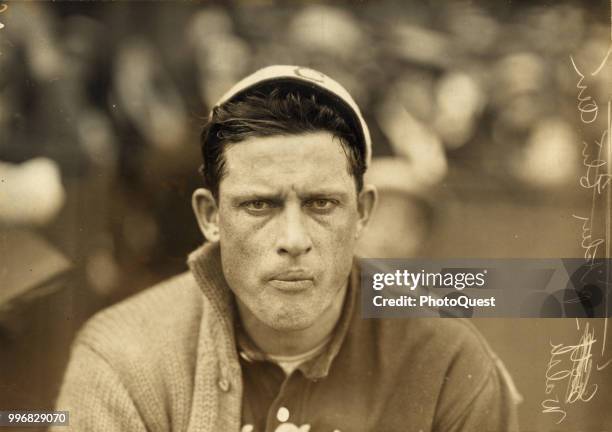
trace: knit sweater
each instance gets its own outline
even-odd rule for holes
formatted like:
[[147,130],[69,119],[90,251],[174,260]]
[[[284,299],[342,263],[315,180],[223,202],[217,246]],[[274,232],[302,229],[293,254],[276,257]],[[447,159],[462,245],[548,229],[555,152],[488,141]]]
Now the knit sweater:
[[[172,278],[99,313],[86,324],[75,341],[56,409],[70,411],[70,428],[50,429],[54,432],[71,431],[155,431],[198,432],[217,431],[238,432],[240,428],[243,391],[242,374],[237,352],[234,331],[234,310],[232,294],[223,276],[218,245],[202,246],[189,256],[190,272]],[[482,388],[500,380],[494,366],[494,357],[480,338],[474,336],[468,326],[452,324],[456,320],[437,319],[446,322],[438,333],[454,332],[440,339],[425,361],[430,372],[459,369],[457,365],[474,368],[474,359],[479,358],[475,369],[482,370]],[[466,394],[464,388],[457,388],[451,398],[447,391],[431,399],[442,406],[432,406],[430,411],[463,412],[471,416],[468,403],[454,401],[471,398],[477,401],[479,394]],[[505,405],[493,414],[507,418],[501,423],[515,426],[514,409],[506,391],[499,399],[495,389],[495,403]],[[418,412],[405,412],[408,419],[424,414],[420,407]],[[438,383],[450,379],[437,376],[432,383]],[[480,405],[477,410],[489,409]]]
[[[191,271],[165,281],[99,313],[87,323],[76,338],[56,405],[57,409],[70,411],[70,431],[149,431],[239,431],[242,387],[240,368],[234,341],[231,296],[222,273],[218,247],[207,245],[190,254],[189,263]],[[68,430],[62,427],[57,432]]]

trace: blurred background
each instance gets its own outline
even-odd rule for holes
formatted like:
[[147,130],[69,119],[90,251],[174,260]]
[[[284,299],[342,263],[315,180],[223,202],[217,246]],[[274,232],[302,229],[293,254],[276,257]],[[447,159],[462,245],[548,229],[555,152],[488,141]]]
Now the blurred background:
[[[298,64],[318,69],[344,84],[361,107],[372,132],[374,161],[368,177],[381,190],[381,203],[373,225],[360,244],[360,255],[374,257],[582,257],[582,221],[572,215],[591,215],[592,191],[578,184],[584,172],[583,150],[605,142],[605,105],[612,92],[610,67],[588,78],[589,94],[601,104],[599,116],[587,109],[581,120],[577,107],[577,79],[569,55],[584,71],[593,71],[605,56],[610,44],[610,5],[603,1],[424,2],[387,0],[350,2],[258,0],[254,1],[80,3],[10,2],[0,16],[0,323],[0,409],[52,409],[75,332],[95,312],[186,268],[186,255],[203,241],[191,213],[190,194],[200,183],[197,171],[200,161],[198,137],[210,107],[238,78],[269,64]],[[519,412],[524,430],[612,430],[612,367],[594,373],[599,392],[590,402],[571,405],[563,424],[541,410],[551,342],[568,344],[577,342],[575,320],[488,320],[477,323],[508,367],[524,399]]]

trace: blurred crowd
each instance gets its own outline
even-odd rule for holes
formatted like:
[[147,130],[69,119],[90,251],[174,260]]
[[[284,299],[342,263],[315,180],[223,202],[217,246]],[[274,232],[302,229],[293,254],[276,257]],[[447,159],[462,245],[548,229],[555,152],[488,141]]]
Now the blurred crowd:
[[[372,132],[374,161],[367,176],[379,189],[382,202],[360,246],[361,255],[377,257],[437,256],[435,249],[422,249],[432,235],[442,236],[438,256],[460,252],[461,256],[550,256],[579,250],[580,225],[572,219],[572,208],[586,206],[588,195],[576,185],[583,169],[582,143],[599,141],[607,123],[604,114],[588,125],[581,122],[577,111],[578,77],[571,64],[570,54],[579,68],[592,72],[606,54],[611,39],[608,2],[438,1],[395,0],[347,2],[268,0],[221,2],[1,2],[9,7],[0,10],[0,297],[0,406],[4,409],[52,409],[75,332],[90,314],[185,268],[185,256],[202,241],[189,204],[192,190],[199,185],[199,133],[213,102],[236,81],[253,70],[271,64],[298,64],[318,69],[344,84],[360,105]],[[590,96],[601,101],[610,98],[610,72],[587,77]],[[442,207],[450,203],[473,204],[468,210],[452,206],[446,230],[436,225]],[[530,364],[521,369],[523,384],[535,382]],[[539,403],[524,404],[536,418]]]
[[[256,68],[275,63],[306,65],[323,71],[345,85],[363,109],[373,134],[375,162],[369,178],[381,187],[384,204],[380,218],[395,223],[392,235],[407,238],[393,251],[387,241],[389,229],[373,229],[363,249],[371,255],[413,256],[429,233],[435,202],[439,192],[528,199],[567,190],[575,182],[582,163],[580,141],[598,138],[606,120],[601,116],[589,130],[578,129],[576,76],[568,59],[571,53],[578,64],[593,67],[608,49],[609,33],[606,4],[567,2],[446,2],[393,1],[348,3],[268,1],[247,2],[173,3],[164,2],[78,3],[10,2],[0,19],[4,25],[0,33],[0,225],[34,231],[67,257],[81,275],[80,283],[100,298],[123,297],[183,267],[185,254],[201,241],[191,214],[189,195],[198,182],[198,135],[211,104],[236,81]],[[590,84],[594,92],[603,97],[608,94],[603,73]]]

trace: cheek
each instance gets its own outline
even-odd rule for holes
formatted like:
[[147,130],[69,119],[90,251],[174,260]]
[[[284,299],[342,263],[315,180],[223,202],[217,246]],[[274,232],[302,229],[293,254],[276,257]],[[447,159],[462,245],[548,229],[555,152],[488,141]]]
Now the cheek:
[[326,256],[325,259],[330,259],[334,261],[334,266],[345,264],[352,261],[356,239],[355,237],[356,233],[357,217],[351,214],[349,214],[336,220],[320,232],[318,236],[321,242],[321,248]]
[[328,238],[337,246],[338,250],[342,252],[351,253],[352,249],[348,246],[352,244],[355,237],[355,225],[351,223],[347,223],[342,225],[335,228],[327,233]]
[[251,222],[231,212],[220,213],[220,240],[222,260],[224,265],[224,271],[229,282],[242,283],[252,278],[255,271],[259,265],[264,252],[265,246],[259,237],[259,231],[255,228]]
[[257,240],[259,229],[256,225],[253,220],[236,211],[232,209],[220,212],[219,219],[220,236],[222,245],[234,249],[236,253],[247,253],[250,248],[259,244]]

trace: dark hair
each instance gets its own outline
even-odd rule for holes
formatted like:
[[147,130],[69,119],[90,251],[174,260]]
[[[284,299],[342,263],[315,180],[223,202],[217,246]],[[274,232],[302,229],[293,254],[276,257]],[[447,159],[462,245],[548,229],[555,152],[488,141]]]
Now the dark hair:
[[363,177],[366,167],[363,146],[359,145],[358,138],[347,122],[336,109],[332,108],[333,103],[325,103],[324,96],[301,90],[275,88],[268,91],[255,91],[239,99],[228,102],[213,109],[211,118],[204,128],[201,137],[203,164],[201,169],[204,180],[204,186],[210,190],[215,198],[218,198],[219,185],[224,175],[224,150],[226,145],[238,143],[252,137],[300,134],[319,131],[328,131],[339,141],[347,157],[348,171],[354,177],[357,191],[361,191],[363,184]]

